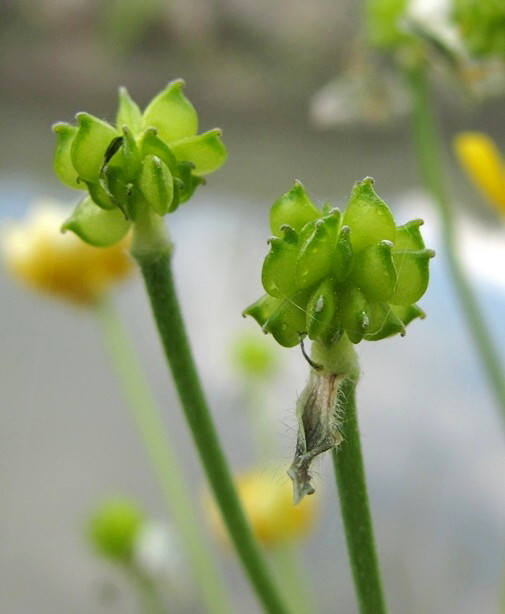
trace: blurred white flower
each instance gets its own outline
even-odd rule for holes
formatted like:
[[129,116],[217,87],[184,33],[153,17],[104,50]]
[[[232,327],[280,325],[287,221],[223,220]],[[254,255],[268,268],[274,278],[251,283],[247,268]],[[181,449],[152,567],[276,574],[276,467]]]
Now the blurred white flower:
[[146,521],[139,530],[135,541],[133,557],[138,566],[151,576],[164,576],[171,577],[177,575],[182,570],[181,547],[174,532],[167,526],[151,521]]

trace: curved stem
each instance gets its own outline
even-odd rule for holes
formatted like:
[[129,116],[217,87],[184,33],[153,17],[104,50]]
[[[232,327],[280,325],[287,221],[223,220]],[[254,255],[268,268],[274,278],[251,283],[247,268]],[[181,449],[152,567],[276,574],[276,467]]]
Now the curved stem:
[[240,505],[197,373],[186,334],[174,286],[171,269],[171,247],[164,232],[161,219],[144,212],[135,223],[132,253],[140,266],[156,323],[167,361],[171,370],[185,416],[207,477],[240,560],[266,612],[273,614],[283,614],[287,611],[266,567],[266,563],[255,542]]
[[386,608],[382,590],[366,487],[364,467],[361,450],[355,402],[356,377],[350,376],[342,383],[341,396],[341,408],[343,423],[341,431],[343,441],[332,453],[342,516],[353,577],[361,614],[385,614]]
[[232,611],[226,596],[226,589],[215,564],[207,548],[200,523],[195,512],[195,507],[185,485],[183,474],[163,420],[144,375],[129,337],[112,305],[107,300],[103,300],[95,306],[95,312],[101,326],[103,339],[109,355],[125,394],[131,414],[153,470],[159,484],[168,510],[173,518],[183,545],[194,580],[194,585],[200,589],[202,602],[208,612],[215,614],[227,613]]
[[452,207],[445,188],[441,160],[441,145],[432,108],[430,94],[424,67],[420,66],[407,72],[413,101],[412,124],[413,141],[420,171],[426,188],[431,194],[437,204],[442,225],[443,240],[448,264],[459,300],[462,309],[488,379],[502,413],[502,417],[505,421],[505,379],[500,357],[493,343],[477,301],[459,259],[457,248],[457,237]]

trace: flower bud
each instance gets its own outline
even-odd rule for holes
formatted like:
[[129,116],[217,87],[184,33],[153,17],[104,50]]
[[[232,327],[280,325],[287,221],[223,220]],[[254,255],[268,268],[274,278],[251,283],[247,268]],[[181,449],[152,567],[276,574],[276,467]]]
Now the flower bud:
[[89,520],[87,530],[90,542],[99,554],[115,562],[128,565],[132,562],[136,541],[140,530],[144,523],[144,515],[135,502],[125,498],[117,498],[105,501],[94,511]]
[[277,369],[277,356],[276,347],[270,340],[247,331],[235,339],[232,346],[232,361],[233,365],[239,374],[247,380],[252,378],[265,379],[270,379],[272,374]]

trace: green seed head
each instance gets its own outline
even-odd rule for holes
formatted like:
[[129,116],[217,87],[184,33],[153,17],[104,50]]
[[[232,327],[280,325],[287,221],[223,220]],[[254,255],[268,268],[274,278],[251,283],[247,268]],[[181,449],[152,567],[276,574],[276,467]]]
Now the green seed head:
[[183,82],[178,80],[171,83],[150,102],[143,114],[124,88],[120,89],[118,110],[114,126],[87,113],[78,113],[76,126],[59,122],[53,127],[57,138],[54,160],[55,173],[66,186],[86,191],[86,204],[67,226],[88,242],[95,245],[110,245],[118,241],[118,236],[122,237],[125,224],[116,225],[117,216],[108,214],[112,210],[119,212],[128,228],[136,218],[139,207],[147,207],[160,216],[173,211],[190,197],[206,175],[218,169],[226,160],[226,151],[220,137],[220,130],[216,129],[197,135],[198,117],[193,106],[182,92]]
[[270,250],[263,265],[262,284],[267,293],[243,312],[251,316],[284,347],[294,346],[305,336],[328,343],[337,342],[345,333],[354,344],[364,340],[377,340],[396,334],[404,334],[406,325],[413,319],[425,315],[414,303],[420,299],[426,290],[429,277],[429,260],[435,253],[425,248],[420,231],[421,219],[397,227],[388,206],[375,192],[370,177],[355,184],[343,215],[335,209],[326,214],[318,212],[299,183],[273,204],[270,217],[272,230],[279,232],[269,240]]

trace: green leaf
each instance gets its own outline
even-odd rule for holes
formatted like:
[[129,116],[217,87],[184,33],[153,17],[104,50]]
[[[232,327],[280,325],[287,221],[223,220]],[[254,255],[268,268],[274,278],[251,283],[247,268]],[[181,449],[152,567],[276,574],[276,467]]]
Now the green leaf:
[[388,241],[381,241],[379,244],[370,246],[357,254],[351,275],[352,282],[360,288],[368,301],[384,301],[389,299],[395,290],[397,279],[397,275],[391,252],[392,244]]
[[136,134],[140,131],[142,122],[142,114],[137,104],[133,101],[125,87],[119,87],[119,100],[118,111],[116,117],[116,128],[118,132],[121,132],[124,126],[127,126],[130,131],[134,134]]
[[144,112],[142,120],[144,127],[154,127],[158,132],[159,137],[168,143],[181,140],[195,135],[198,128],[198,117],[196,111],[193,106],[186,97],[182,94],[182,88],[185,83],[181,80],[177,80],[170,83],[165,90],[164,90],[153,99]]
[[74,210],[71,216],[62,226],[62,231],[71,230],[87,243],[96,247],[106,247],[114,244],[120,241],[127,233],[131,226],[131,222],[126,220],[120,209],[105,210],[97,206],[88,195],[80,202]]
[[85,190],[86,185],[78,181],[78,173],[72,164],[71,155],[71,150],[72,144],[77,133],[77,127],[71,125],[67,123],[60,122],[52,126],[57,138],[53,162],[54,171],[59,180],[70,188]]
[[370,177],[355,184],[345,211],[343,215],[343,224],[350,226],[350,239],[355,253],[365,248],[378,243],[382,240],[394,241],[396,232],[396,226],[392,215],[386,203],[378,197],[373,188],[373,181]]
[[169,168],[159,157],[153,155],[149,155],[144,158],[138,181],[138,185],[145,200],[152,209],[160,215],[164,215],[170,211],[174,194],[174,183],[172,175]]
[[199,175],[205,175],[213,172],[219,168],[226,160],[227,155],[225,147],[220,137],[221,133],[221,129],[213,129],[200,135],[188,138],[171,144],[172,151],[178,160],[186,160],[191,161],[194,165],[194,172]]
[[279,198],[272,206],[270,212],[270,226],[272,233],[276,236],[280,236],[282,226],[286,224],[290,226],[298,232],[310,221],[320,217],[320,213],[314,206],[308,197],[301,183],[296,181],[292,189]]
[[80,113],[77,115],[78,125],[78,131],[71,145],[71,155],[72,163],[80,178],[86,181],[94,183],[98,181],[100,171],[104,162],[104,156],[111,143],[118,135],[114,128],[107,123],[93,116],[86,113]]

